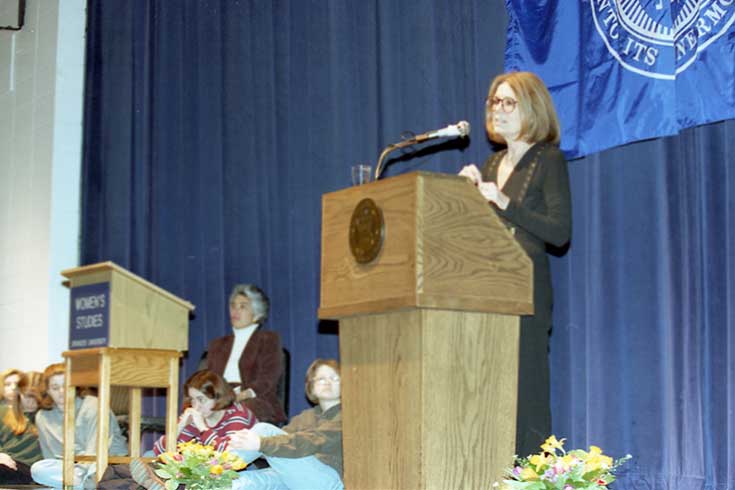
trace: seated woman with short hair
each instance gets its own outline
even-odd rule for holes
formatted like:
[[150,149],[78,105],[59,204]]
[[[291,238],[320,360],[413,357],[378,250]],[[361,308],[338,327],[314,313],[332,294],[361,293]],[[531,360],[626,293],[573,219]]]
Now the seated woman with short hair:
[[277,396],[277,386],[283,370],[283,356],[280,336],[276,331],[265,330],[263,326],[269,315],[269,299],[261,289],[251,284],[238,284],[233,289],[229,299],[229,310],[232,333],[209,342],[206,368],[219,374],[229,383],[235,386],[237,400],[243,402],[255,415],[261,421],[266,421],[278,424],[285,422],[287,418],[283,407]]
[[282,489],[286,490],[307,489],[340,490],[344,488],[342,477],[343,473],[340,369],[337,360],[316,359],[308,368],[305,383],[307,398],[317,405],[296,416],[282,429],[268,423],[258,423],[250,430],[243,430],[231,435],[230,449],[248,463],[261,456],[268,461],[270,468],[240,472],[240,477],[233,481],[232,490],[259,489]]

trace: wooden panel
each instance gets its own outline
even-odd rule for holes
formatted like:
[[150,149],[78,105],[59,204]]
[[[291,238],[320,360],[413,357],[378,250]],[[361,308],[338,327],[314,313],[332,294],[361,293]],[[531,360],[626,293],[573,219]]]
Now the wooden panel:
[[141,388],[129,388],[130,396],[128,424],[129,442],[129,455],[134,458],[140,456],[141,429],[142,392]]
[[98,420],[97,433],[96,456],[96,477],[98,482],[101,479],[108,465],[109,447],[110,417],[109,418],[110,396],[111,364],[110,357],[106,355],[102,355],[100,361],[100,382],[98,388]]
[[[466,310],[520,315],[532,313],[532,263],[492,209],[473,186],[458,176],[417,172],[324,195],[322,219],[322,277],[319,316],[323,318],[340,318],[354,314],[375,313],[410,307]],[[350,253],[348,240],[349,222],[354,208],[359,200],[371,197],[384,212],[385,236],[383,250],[373,262],[365,265],[358,264]]]
[[433,310],[422,310],[423,394],[422,446],[425,488],[440,490],[451,488],[489,488],[493,481],[499,481],[504,469],[511,465],[514,452],[515,436],[518,338],[519,317]]
[[511,316],[426,309],[351,317],[340,320],[340,349],[342,366],[343,439],[346,489],[353,490],[411,489],[442,490],[450,488],[488,488],[512,462],[515,439],[517,364],[519,318]]
[[[73,359],[73,363],[70,364],[71,368],[71,373],[70,380],[73,385],[79,387],[97,386],[99,382],[99,367],[100,355],[78,356],[65,356],[65,357]],[[84,352],[90,352],[86,348]]]
[[74,287],[109,282],[112,276],[112,270],[108,268],[103,268],[101,269],[95,269],[84,274],[76,275],[77,269],[73,269],[62,271],[61,274],[69,278],[69,286]]
[[179,359],[170,358],[168,371],[169,375],[168,390],[166,410],[166,446],[167,450],[172,450],[176,447],[177,429],[178,404],[179,390]]
[[[348,305],[381,301],[390,301],[397,297],[415,297],[415,216],[416,198],[413,184],[415,177],[407,175],[323,195],[322,227],[321,306],[319,315],[323,318],[330,316],[330,311]],[[374,262],[364,265],[358,264],[351,254],[349,247],[349,224],[353,210],[359,201],[366,197],[373,199],[382,210],[385,224],[385,236],[382,250]]]
[[171,350],[144,349],[138,350],[132,349],[99,348],[97,349],[82,349],[64,352],[64,356],[73,359],[71,380],[74,386],[98,386],[100,373],[100,363],[103,355],[110,357],[112,365],[111,384],[119,386],[155,387],[167,387],[169,382],[168,372],[169,366],[169,359],[173,358],[177,363],[180,356],[179,352]]
[[[129,456],[108,456],[108,464],[129,464],[133,458]],[[80,455],[75,457],[76,462],[96,462],[96,456],[86,456]],[[138,458],[145,462],[151,463],[156,461],[159,459],[156,457],[142,457]]]
[[[67,351],[63,353],[66,364],[66,389],[64,429],[65,437],[63,478],[66,483],[72,482],[74,457],[74,411],[75,380],[86,382],[95,381],[88,384],[99,387],[98,408],[100,415],[109,413],[111,390],[111,385],[123,385],[132,386],[130,400],[130,414],[129,418],[131,439],[129,444],[130,454],[136,457],[140,452],[140,433],[141,387],[164,387],[168,388],[167,399],[167,442],[175,441],[178,392],[179,360],[181,353],[173,350],[147,349],[117,349],[108,347]],[[126,457],[109,457],[108,452],[109,417],[101,416],[98,424],[97,443],[97,453],[94,458],[98,467],[97,478],[101,478],[108,463],[123,463],[131,461]],[[90,457],[78,457],[76,461],[91,461]]]
[[68,269],[61,272],[63,276],[69,278],[72,287],[100,282],[106,282],[114,274],[122,275],[137,283],[142,287],[149,289],[153,294],[163,296],[185,308],[194,311],[194,305],[180,298],[144,279],[110,261]]
[[418,306],[440,308],[465,309],[475,311],[497,312],[519,314],[532,314],[532,263],[510,232],[502,224],[495,213],[477,190],[464,179],[453,176],[432,175],[421,178],[417,221],[419,241],[418,246],[422,264],[417,278],[419,297]]
[[[114,349],[111,355],[112,367],[112,384],[117,385],[136,387],[167,387],[169,382],[168,372],[169,364],[169,358],[162,356],[149,355],[145,349],[138,352],[115,352]],[[178,358],[175,354],[177,361],[178,363]]]
[[189,312],[195,308],[191,303],[185,301],[111,262],[105,262],[61,271],[63,275],[69,278],[70,285],[74,287],[105,282],[110,283],[109,328],[108,347],[129,348],[152,348],[184,351],[188,349],[188,322]]
[[[63,458],[62,482],[66,485],[73,485],[74,470],[75,428],[75,410],[76,388],[71,381],[70,376],[65,375],[65,383],[64,412],[63,417],[64,421]],[[65,358],[65,373],[71,372],[72,363],[70,358]]]
[[153,294],[149,288],[141,287],[139,282],[123,274],[115,274],[112,279],[110,290],[111,301],[110,308],[111,324],[109,346],[131,348],[154,348],[184,351],[188,349],[188,309],[162,295]]
[[422,362],[420,317],[416,310],[405,312],[354,317],[340,321],[340,343],[342,382],[344,473],[345,488],[352,490],[414,489],[423,488],[422,479],[421,422],[422,418],[421,391]]

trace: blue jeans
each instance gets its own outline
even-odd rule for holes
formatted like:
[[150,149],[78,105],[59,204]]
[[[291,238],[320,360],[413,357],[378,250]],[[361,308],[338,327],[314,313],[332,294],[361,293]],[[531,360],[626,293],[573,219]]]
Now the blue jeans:
[[[238,450],[230,448],[230,452],[234,452],[248,464],[263,455],[271,467],[266,469],[249,471],[240,471],[239,478],[233,481],[232,490],[244,490],[248,489],[269,490],[343,490],[344,486],[340,476],[333,468],[321,462],[314,456],[308,456],[300,458],[288,458],[267,456],[257,451]],[[263,437],[286,434],[283,430],[271,424],[265,423],[257,423],[251,430]]]
[[[36,483],[49,487],[62,489],[63,483],[63,461],[60,459],[43,459],[31,465],[31,476]],[[83,489],[85,480],[90,478],[94,481],[95,475],[94,467],[89,465],[75,464],[74,469],[74,489]]]

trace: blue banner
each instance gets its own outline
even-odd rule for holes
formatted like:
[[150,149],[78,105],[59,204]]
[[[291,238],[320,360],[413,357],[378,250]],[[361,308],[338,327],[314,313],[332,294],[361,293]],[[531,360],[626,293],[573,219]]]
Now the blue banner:
[[505,0],[509,18],[505,66],[507,71],[533,71],[545,81],[555,101],[562,127],[562,149],[569,158],[578,157],[630,142],[675,134],[685,128],[735,117],[735,0]]

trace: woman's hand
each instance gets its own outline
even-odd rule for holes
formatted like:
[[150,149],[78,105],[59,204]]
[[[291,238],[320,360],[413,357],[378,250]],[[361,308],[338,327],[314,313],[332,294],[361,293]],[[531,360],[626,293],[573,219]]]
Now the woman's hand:
[[203,418],[201,414],[197,411],[190,407],[189,406],[182,414],[179,419],[178,428],[179,433],[189,424],[193,425],[200,431],[204,431],[209,428]]
[[209,428],[205,421],[203,416],[196,410],[192,408],[189,408],[185,411],[189,412],[189,417],[192,424],[196,426],[199,431],[204,431]]
[[463,167],[461,171],[457,174],[466,178],[475,185],[477,185],[482,182],[482,176],[480,171],[475,164],[471,164]]
[[247,429],[242,429],[229,435],[230,440],[228,446],[231,449],[238,449],[256,451],[260,451],[261,440],[259,435]]
[[478,188],[483,196],[487,201],[492,202],[500,208],[506,210],[510,200],[509,197],[502,193],[494,182],[479,182]]
[[6,453],[0,453],[0,465],[3,465],[15,471],[17,471],[17,465],[15,461]]

